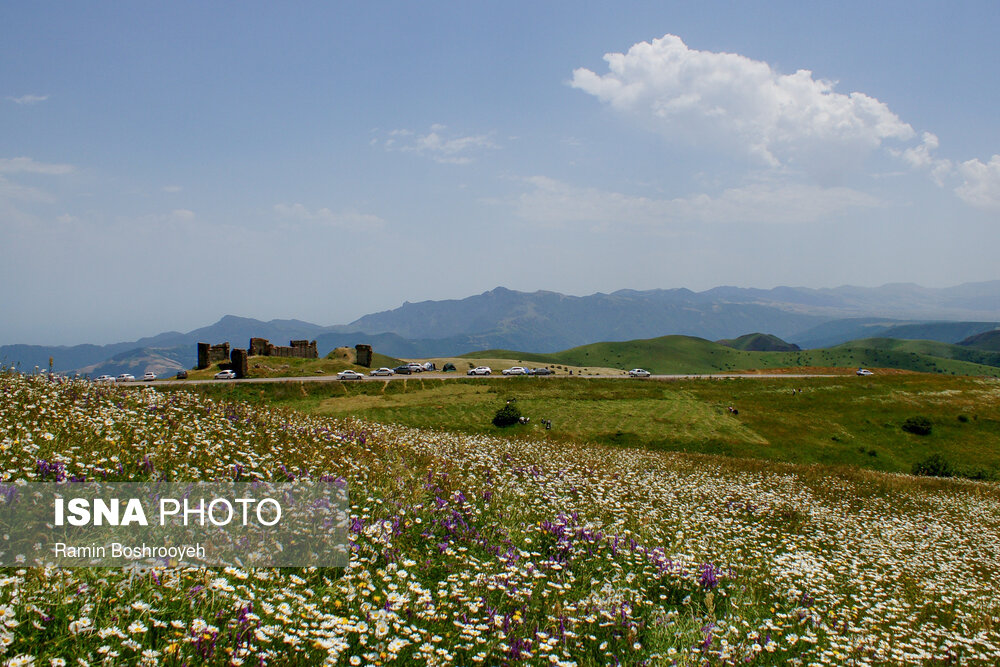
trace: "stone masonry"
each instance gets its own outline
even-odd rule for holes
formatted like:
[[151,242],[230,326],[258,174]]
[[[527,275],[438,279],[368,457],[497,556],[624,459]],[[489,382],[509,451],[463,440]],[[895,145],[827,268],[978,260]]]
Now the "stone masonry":
[[371,345],[363,344],[359,344],[355,346],[356,352],[356,364],[367,367],[371,367],[372,365],[373,350]]
[[247,354],[252,356],[294,357],[299,358],[318,358],[316,341],[300,340],[291,340],[289,346],[277,346],[270,343],[266,338],[251,338]]
[[226,361],[230,360],[230,342],[214,345],[198,342],[197,347],[198,359],[197,368],[202,369],[207,368],[214,363]]
[[232,349],[231,362],[231,368],[236,374],[236,378],[243,378],[248,377],[248,355],[247,350],[239,348]]

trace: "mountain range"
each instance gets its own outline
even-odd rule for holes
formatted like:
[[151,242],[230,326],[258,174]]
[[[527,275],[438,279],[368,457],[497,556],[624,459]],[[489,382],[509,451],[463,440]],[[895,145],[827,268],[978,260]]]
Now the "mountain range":
[[402,358],[449,356],[485,349],[513,349],[543,353],[604,341],[621,341],[679,334],[712,340],[734,339],[751,332],[766,332],[803,348],[825,347],[860,338],[925,339],[953,343],[1000,328],[1000,280],[945,288],[927,288],[911,284],[890,284],[875,288],[843,287],[824,289],[781,287],[766,290],[723,286],[698,293],[687,289],[627,290],[583,296],[570,296],[550,291],[520,292],[501,287],[462,299],[406,303],[395,309],[366,315],[346,325],[324,326],[298,320],[263,321],[227,315],[214,324],[185,333],[170,331],[134,341],[105,345],[39,346],[22,344],[0,346],[0,362],[28,370],[37,366],[63,372],[76,371],[94,374],[145,371],[168,373],[195,365],[195,343],[229,341],[233,346],[244,347],[254,335],[282,345],[292,339],[316,339],[321,356],[338,346],[370,343],[380,352]]

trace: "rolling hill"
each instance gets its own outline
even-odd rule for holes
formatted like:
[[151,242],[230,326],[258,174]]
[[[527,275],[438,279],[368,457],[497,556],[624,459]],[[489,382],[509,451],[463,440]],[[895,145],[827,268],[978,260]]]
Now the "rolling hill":
[[996,352],[1000,352],[1000,329],[994,329],[975,335],[971,336],[959,342],[958,345]]
[[790,351],[749,351],[735,349],[700,338],[681,336],[667,336],[658,338],[621,342],[609,342],[586,345],[551,354],[536,354],[506,350],[492,350],[462,355],[467,358],[483,357],[517,359],[535,363],[620,368],[641,367],[659,374],[715,373],[759,369],[797,367],[834,367],[853,368],[865,366],[962,375],[984,375],[1000,377],[1000,354],[932,341],[908,341],[888,339],[859,340],[825,349]]
[[735,339],[725,339],[716,341],[718,344],[738,350],[751,351],[796,351],[801,350],[799,346],[782,340],[776,336],[768,334],[756,333],[741,336]]

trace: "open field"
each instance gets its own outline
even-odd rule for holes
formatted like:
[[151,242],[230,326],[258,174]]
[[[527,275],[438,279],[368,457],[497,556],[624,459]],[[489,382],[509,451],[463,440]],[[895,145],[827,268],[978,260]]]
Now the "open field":
[[[203,386],[192,388],[210,397],[290,407],[315,415],[362,418],[386,423],[475,434],[498,434],[490,420],[498,408],[511,398],[532,422],[505,430],[512,435],[563,442],[588,443],[755,458],[797,463],[847,465],[892,472],[909,472],[914,464],[936,453],[962,467],[961,474],[990,477],[1000,472],[1000,380],[926,374],[899,374],[862,378],[852,375],[830,378],[789,378],[664,381],[526,377],[486,380],[412,378],[388,383],[245,385]],[[932,432],[924,437],[902,431],[906,418],[925,415],[933,424]],[[545,431],[541,419],[551,420],[554,428]]]
[[[853,470],[530,438],[420,430],[172,392],[73,383],[61,384],[11,374],[0,376],[0,434],[4,483],[106,477],[109,481],[230,479],[237,475],[274,479],[335,477],[346,481],[351,495],[351,567],[309,570],[165,568],[151,570],[8,568],[0,572],[0,653],[13,664],[373,664],[438,665],[505,664],[556,665],[993,664],[1000,647],[1000,493],[996,485]],[[924,409],[933,404],[934,385],[895,387]],[[963,387],[983,397],[997,388],[985,383]],[[706,401],[694,387],[681,386],[691,401]],[[703,391],[724,392],[737,385],[721,381]],[[942,405],[954,399],[949,389],[936,386]],[[878,391],[852,395],[877,405]],[[640,391],[664,383],[637,383]]]

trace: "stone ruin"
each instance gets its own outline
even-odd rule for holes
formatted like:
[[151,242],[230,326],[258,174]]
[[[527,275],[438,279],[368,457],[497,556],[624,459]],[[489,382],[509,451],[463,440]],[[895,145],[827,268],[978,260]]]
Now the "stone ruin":
[[270,343],[266,338],[251,338],[247,352],[249,356],[262,356],[308,358],[318,358],[317,345],[316,341],[298,340],[291,340],[289,346],[277,346]]
[[[248,356],[292,357],[299,358],[318,358],[317,341],[291,340],[289,346],[276,346],[263,338],[251,338],[249,349],[234,348],[230,350],[230,342],[213,345],[206,343],[197,343],[198,359],[197,369],[204,369],[218,362],[221,367],[233,370],[238,378],[248,377]],[[374,355],[372,345],[360,344],[355,346],[357,364],[371,368]]]
[[197,368],[202,369],[207,368],[214,363],[219,362],[229,361],[230,357],[230,342],[214,345],[199,342],[197,345]]
[[363,344],[359,344],[355,346],[356,354],[356,364],[367,367],[371,367],[373,358],[373,349],[371,345]]
[[232,350],[231,361],[231,368],[235,373],[237,379],[248,377],[248,355],[247,350],[237,348]]

